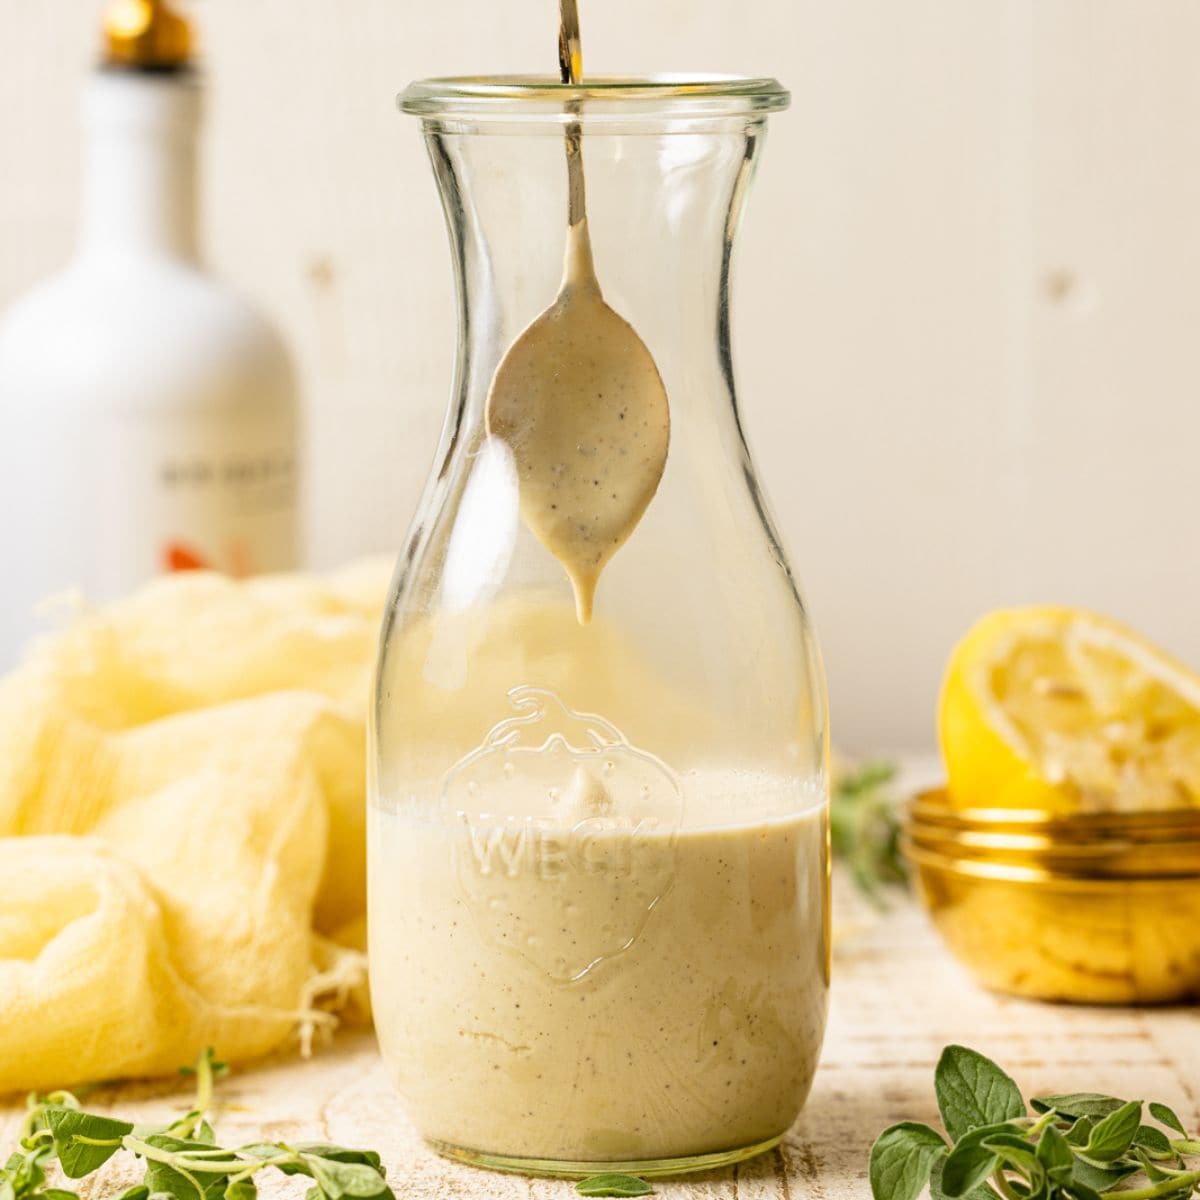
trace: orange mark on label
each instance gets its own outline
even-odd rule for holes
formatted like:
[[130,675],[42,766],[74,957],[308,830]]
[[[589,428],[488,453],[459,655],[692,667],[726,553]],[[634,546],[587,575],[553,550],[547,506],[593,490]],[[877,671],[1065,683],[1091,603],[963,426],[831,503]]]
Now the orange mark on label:
[[167,544],[163,550],[163,564],[166,571],[175,572],[208,569],[210,566],[198,552],[183,542],[175,541]]

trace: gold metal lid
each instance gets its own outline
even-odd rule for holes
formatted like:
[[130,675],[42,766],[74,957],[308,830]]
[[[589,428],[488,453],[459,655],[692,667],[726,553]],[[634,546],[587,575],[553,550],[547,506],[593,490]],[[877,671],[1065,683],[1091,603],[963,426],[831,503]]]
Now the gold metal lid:
[[104,12],[103,27],[106,61],[110,64],[150,70],[172,70],[188,66],[193,40],[190,24],[163,0],[111,0]]
[[1189,809],[1163,811],[1053,815],[1035,811],[1003,809],[961,809],[948,805],[944,792],[930,792],[916,798],[904,814],[904,845],[911,858],[934,854],[945,864],[973,874],[1013,873],[1044,879],[1164,879],[1200,876],[1200,811]]
[[960,833],[977,833],[1003,835],[1028,835],[1054,842],[1093,842],[1099,839],[1124,839],[1139,843],[1162,841],[1174,842],[1200,840],[1200,809],[1191,807],[1174,809],[1084,812],[1071,814],[1052,814],[1040,810],[950,805],[945,791],[935,790],[918,795],[911,804],[910,818],[918,823]]

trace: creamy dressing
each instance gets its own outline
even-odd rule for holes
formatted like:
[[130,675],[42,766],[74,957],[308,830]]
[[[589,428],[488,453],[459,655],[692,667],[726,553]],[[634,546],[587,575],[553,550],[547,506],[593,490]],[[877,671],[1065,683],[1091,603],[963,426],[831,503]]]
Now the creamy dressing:
[[516,813],[509,794],[489,817],[486,795],[472,809],[424,822],[376,807],[371,810],[372,872],[370,945],[376,1023],[385,1059],[419,1129],[432,1141],[514,1157],[582,1161],[672,1158],[752,1145],[780,1136],[796,1118],[812,1081],[823,1031],[828,981],[827,828],[823,806],[781,816],[806,798],[782,782],[718,773],[685,781],[684,815],[679,824],[629,821],[596,776],[578,770],[554,805]]

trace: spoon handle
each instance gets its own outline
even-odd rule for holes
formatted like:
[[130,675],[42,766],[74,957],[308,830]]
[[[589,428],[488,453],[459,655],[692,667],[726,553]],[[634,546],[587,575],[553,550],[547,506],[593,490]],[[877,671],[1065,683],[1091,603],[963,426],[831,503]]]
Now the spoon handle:
[[[581,37],[577,0],[560,0],[559,60],[561,81],[567,85],[579,84],[582,74],[582,60]],[[579,226],[586,219],[586,198],[582,154],[582,130],[578,121],[572,121],[566,128],[565,138],[568,176],[568,221],[571,228]],[[578,102],[571,102],[569,111],[578,112]]]
[[581,39],[577,0],[560,0],[559,60],[561,80],[562,84],[577,84],[582,76],[582,60]]
[[565,135],[568,179],[568,221],[571,228],[580,225],[586,218],[586,199],[581,140],[581,128],[578,122],[572,122],[568,127]]

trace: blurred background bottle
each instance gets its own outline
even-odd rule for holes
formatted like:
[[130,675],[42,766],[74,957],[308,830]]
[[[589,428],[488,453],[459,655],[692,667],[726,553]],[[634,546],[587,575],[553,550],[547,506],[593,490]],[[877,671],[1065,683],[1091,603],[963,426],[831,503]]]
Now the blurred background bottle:
[[190,65],[192,36],[187,22],[159,0],[117,0],[105,13],[103,61],[89,79],[84,96],[83,200],[77,252],[66,268],[13,305],[0,319],[0,512],[7,528],[0,581],[0,667],[11,664],[38,623],[34,608],[45,597],[75,589],[94,600],[114,599],[159,572],[210,567],[238,575],[294,567],[298,553],[298,405],[291,361],[279,337],[259,313],[202,271],[196,238],[196,151],[203,87]]

